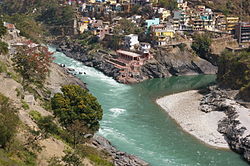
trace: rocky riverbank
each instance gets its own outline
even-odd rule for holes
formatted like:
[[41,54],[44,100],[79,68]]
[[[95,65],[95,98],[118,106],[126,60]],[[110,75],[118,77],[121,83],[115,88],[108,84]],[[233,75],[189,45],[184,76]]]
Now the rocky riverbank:
[[196,90],[190,90],[192,91],[187,91],[163,97],[164,98],[157,99],[157,104],[161,106],[183,129],[183,130],[192,135],[204,143],[210,146],[217,148],[224,148],[229,149],[228,145],[222,134],[217,131],[218,125],[220,120],[222,120],[225,116],[225,114],[221,112],[214,112],[206,113],[199,110],[200,99],[201,100],[203,96]]
[[195,91],[189,91],[171,95],[161,98],[156,101],[184,130],[197,138],[203,142],[214,147],[221,148],[227,148],[228,146],[234,151],[238,153],[242,154],[243,158],[250,162],[250,109],[239,104],[235,99],[239,91],[227,90],[222,90],[216,86],[212,86],[205,90]]
[[94,147],[105,151],[109,153],[107,154],[110,154],[113,160],[115,166],[149,166],[149,164],[144,161],[133,155],[127,154],[126,152],[122,152],[118,150],[113,146],[111,144],[108,140],[101,136],[97,135],[95,135],[91,143]]
[[215,74],[218,68],[216,67],[206,60],[194,55],[190,49],[181,50],[177,47],[159,48],[153,51],[154,58],[148,61],[141,67],[137,73],[129,73],[127,78],[121,77],[122,69],[116,68],[113,64],[109,63],[108,59],[114,56],[112,53],[101,50],[94,50],[87,48],[83,48],[80,44],[67,41],[57,43],[58,47],[57,51],[63,52],[67,56],[75,59],[82,62],[87,66],[93,67],[104,73],[106,75],[112,77],[119,82],[124,83],[135,83],[143,81],[152,78],[163,78],[173,76],[187,75],[208,74]]
[[250,109],[247,108],[241,105],[234,99],[237,94],[237,91],[222,90],[216,87],[212,87],[207,95],[204,96],[201,102],[201,110],[205,112],[221,112],[225,113],[226,117],[219,121],[218,131],[224,135],[231,149],[236,152],[242,154],[243,158],[250,162]]

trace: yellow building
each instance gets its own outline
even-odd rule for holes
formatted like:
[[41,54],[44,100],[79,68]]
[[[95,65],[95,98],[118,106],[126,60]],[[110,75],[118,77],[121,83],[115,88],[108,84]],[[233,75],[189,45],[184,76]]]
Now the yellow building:
[[173,38],[174,36],[174,31],[172,30],[155,30],[155,31],[153,35],[157,37],[168,37]]
[[106,0],[106,3],[110,2],[108,3],[112,4],[117,4],[117,0]]
[[227,31],[231,31],[235,29],[235,27],[239,22],[239,17],[226,17],[226,21],[227,27],[226,26]]
[[162,13],[162,20],[166,20],[171,14],[170,10],[164,10]]
[[87,30],[88,30],[88,23],[80,23],[79,28],[80,33],[82,33]]
[[82,17],[82,18],[78,24],[78,29],[80,33],[82,33],[87,30],[88,30],[88,26],[90,22],[90,18],[88,17]]
[[88,0],[88,3],[96,3],[96,0]]

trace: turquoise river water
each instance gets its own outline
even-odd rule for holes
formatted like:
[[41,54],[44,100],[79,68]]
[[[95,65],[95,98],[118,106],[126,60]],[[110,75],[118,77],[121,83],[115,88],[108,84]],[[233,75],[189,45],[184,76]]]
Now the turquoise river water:
[[[241,159],[239,155],[233,152],[229,151],[210,148],[183,131],[155,102],[155,99],[161,96],[187,90],[203,87],[215,80],[215,76],[207,76],[203,75],[195,76],[188,76],[174,77],[162,79],[154,79],[133,85],[128,85],[120,84],[111,78],[106,76],[93,68],[85,66],[81,63],[65,56],[64,54],[57,52],[53,55],[55,58],[55,62],[59,64],[63,63],[68,67],[73,68],[78,72],[86,72],[86,75],[77,75],[80,79],[86,83],[90,92],[94,94],[102,106],[104,113],[103,119],[101,122],[101,128],[98,133],[111,141],[118,149],[135,155],[150,163],[153,166],[244,166],[248,164]],[[55,51],[52,47],[50,51]]]

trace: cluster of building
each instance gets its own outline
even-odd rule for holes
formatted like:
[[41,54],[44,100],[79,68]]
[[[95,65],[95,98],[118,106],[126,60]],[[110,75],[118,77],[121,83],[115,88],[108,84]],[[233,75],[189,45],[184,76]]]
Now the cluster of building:
[[[75,4],[78,8],[77,9],[81,14],[82,18],[78,20],[77,24],[78,30],[82,33],[86,31],[90,30],[102,40],[107,33],[112,33],[112,29],[120,18],[118,17],[113,17],[112,21],[106,22],[101,21],[103,20],[96,20],[92,18],[99,13],[103,16],[116,16],[117,13],[129,13],[135,5],[151,5],[156,17],[148,19],[141,15],[135,15],[125,19],[129,19],[133,22],[138,24],[138,26],[142,26],[141,22],[145,22],[144,23],[145,32],[150,34],[152,38],[152,44],[159,46],[163,46],[168,44],[175,36],[175,32],[181,32],[185,31],[189,32],[200,31],[209,31],[218,33],[233,34],[236,36],[239,42],[248,42],[246,38],[246,31],[245,36],[241,36],[239,29],[246,28],[249,23],[241,23],[239,17],[235,16],[227,16],[219,12],[215,12],[203,5],[198,5],[193,7],[189,7],[188,2],[183,0],[177,0],[177,9],[171,11],[157,6],[158,0],[91,0],[87,1],[73,0],[69,0],[65,3],[71,5]],[[235,29],[238,27],[238,30]]]
[[[120,20],[125,18],[120,17],[122,14],[126,16],[126,19],[131,21],[144,30],[146,35],[150,38],[150,43],[140,42],[138,38],[138,34],[123,35],[123,48],[116,51],[119,58],[107,60],[111,63],[115,64],[117,67],[135,71],[137,67],[143,65],[144,62],[152,57],[150,53],[151,47],[163,47],[183,42],[176,38],[177,34],[183,36],[187,32],[191,33],[193,32],[206,31],[218,33],[225,35],[232,35],[237,39],[239,43],[250,43],[250,23],[244,23],[240,22],[240,18],[236,16],[227,16],[222,13],[213,11],[213,10],[202,5],[198,5],[190,7],[188,1],[180,0],[176,0],[177,8],[171,11],[158,6],[158,0],[90,0],[86,1],[74,0],[69,0],[65,3],[68,5],[75,5],[78,13],[81,13],[80,17],[75,24],[80,34],[86,31],[90,31],[93,35],[97,36],[99,40],[103,40],[107,37],[111,37],[114,35],[114,29],[119,23]],[[138,6],[150,6],[153,13],[152,16],[147,16],[135,14],[131,16],[130,13],[135,5]],[[110,18],[108,21],[94,18],[99,15],[103,17]]]

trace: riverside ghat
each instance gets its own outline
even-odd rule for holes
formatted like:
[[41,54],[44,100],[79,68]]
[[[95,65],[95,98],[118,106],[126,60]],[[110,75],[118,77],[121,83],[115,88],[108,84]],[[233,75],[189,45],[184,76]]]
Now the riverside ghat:
[[154,102],[160,96],[186,91],[193,89],[198,89],[207,85],[215,80],[214,75],[185,76],[160,79],[152,79],[138,84],[128,85],[118,83],[113,79],[104,75],[93,68],[85,66],[82,63],[67,57],[61,53],[58,52],[54,54],[56,64],[64,64],[68,68],[73,68],[77,73],[85,71],[86,75],[75,75],[88,84],[88,89],[95,95],[102,106],[104,110],[104,116],[101,122],[101,128],[98,133],[106,138],[118,149],[137,156],[154,166],[195,166],[206,165],[217,166],[226,165],[230,166],[241,165],[241,166],[248,165],[239,155],[231,151],[212,148],[202,143],[192,136],[183,131],[170,116]]

